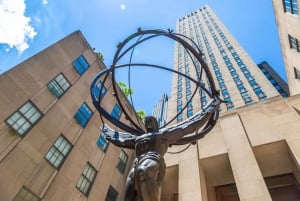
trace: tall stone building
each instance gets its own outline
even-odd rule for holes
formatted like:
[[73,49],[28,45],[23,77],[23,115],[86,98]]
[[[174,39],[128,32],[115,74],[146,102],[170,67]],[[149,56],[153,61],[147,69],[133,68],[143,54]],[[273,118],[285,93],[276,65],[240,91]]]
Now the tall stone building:
[[267,63],[269,62],[264,61],[257,65],[262,72],[275,88],[281,96],[285,98],[289,96],[289,91],[287,83],[282,79],[278,73],[274,71],[272,67]]
[[[180,18],[177,22],[176,32],[186,35],[193,39],[204,53],[203,57],[211,70],[217,86],[220,90],[220,96],[228,103],[222,104],[220,118],[214,129],[208,134],[186,150],[187,146],[175,146],[169,149],[169,153],[165,157],[167,166],[166,177],[162,189],[162,201],[176,200],[185,201],[248,201],[295,200],[300,199],[299,183],[300,179],[300,148],[300,139],[299,135],[300,123],[300,95],[287,98],[282,98],[276,89],[214,13],[209,7],[205,6]],[[173,118],[190,97],[190,85],[187,80],[181,78],[175,74],[172,81],[172,89],[168,106],[168,119]],[[175,43],[174,68],[190,75],[197,73],[192,67],[190,59],[182,47]],[[191,107],[178,116],[177,121],[181,121],[192,115],[200,109],[199,100],[205,104],[207,99],[199,94],[194,99]]]
[[[100,132],[101,122],[99,116],[91,102],[90,93],[90,84],[93,77],[105,67],[102,61],[94,52],[80,31],[77,31],[23,62],[0,76],[0,120],[1,124],[0,135],[0,201],[39,200],[52,201],[64,200],[77,201],[122,200],[124,185],[132,160],[132,152],[109,145]],[[113,100],[111,81],[105,83],[103,92],[104,107],[116,118],[125,119],[118,105]],[[99,90],[95,88],[95,93]]]
[[273,0],[273,4],[279,35],[283,56],[284,63],[286,71],[290,93],[290,95],[300,94],[300,27],[299,8],[300,4],[300,0],[282,0],[284,1]]
[[163,94],[160,99],[155,105],[153,108],[152,115],[153,116],[157,119],[159,127],[163,127],[166,123],[167,114],[168,102],[168,96],[167,94]]

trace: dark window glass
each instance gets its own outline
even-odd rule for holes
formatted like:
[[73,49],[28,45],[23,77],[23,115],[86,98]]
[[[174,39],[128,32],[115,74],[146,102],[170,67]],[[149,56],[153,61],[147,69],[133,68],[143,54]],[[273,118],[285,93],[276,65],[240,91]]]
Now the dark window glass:
[[288,35],[289,40],[290,48],[297,50],[299,53],[300,51],[300,41],[296,38],[290,35]]
[[73,62],[73,66],[80,75],[81,75],[89,68],[89,64],[88,63],[82,54],[81,56],[80,56]]
[[101,133],[97,141],[97,144],[99,148],[105,152],[106,152],[108,146],[108,142],[105,138],[103,134],[104,133]]
[[74,117],[76,120],[80,125],[80,126],[84,128],[87,124],[92,115],[92,111],[91,110],[86,103],[83,103],[80,107],[79,109],[74,116]]
[[117,169],[123,174],[126,168],[126,164],[127,164],[128,157],[124,151],[122,149],[119,156],[119,160],[117,165]]
[[111,113],[111,116],[115,118],[115,119],[119,119],[121,116],[121,112],[122,114],[120,107],[116,104],[115,104]]
[[297,16],[299,12],[298,7],[297,0],[283,0],[284,12],[288,12],[292,14],[297,14]]
[[298,69],[294,68],[295,78],[300,80],[300,71]]
[[38,109],[31,101],[28,101],[15,112],[7,119],[6,118],[6,123],[13,129],[21,136],[24,136],[33,126],[42,116],[42,114]]
[[[101,99],[102,98],[104,97],[107,91],[106,87],[100,82],[99,81],[95,87],[93,87],[92,91],[93,89],[93,96],[96,97],[97,100],[99,100],[99,96]],[[101,92],[101,97],[100,96],[100,92]]]
[[106,196],[105,201],[116,201],[117,200],[118,192],[111,186],[110,185]]

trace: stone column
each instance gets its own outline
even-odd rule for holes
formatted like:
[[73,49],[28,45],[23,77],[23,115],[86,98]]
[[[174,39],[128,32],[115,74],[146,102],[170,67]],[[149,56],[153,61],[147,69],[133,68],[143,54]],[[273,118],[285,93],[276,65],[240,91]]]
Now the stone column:
[[196,145],[192,145],[189,149],[178,155],[179,159],[179,191],[179,201],[203,201],[202,198],[200,179],[199,165],[198,160],[197,147]]
[[242,123],[237,113],[225,116],[220,119],[220,123],[224,137],[225,144],[228,151],[229,158],[238,191],[240,200],[243,201],[272,201],[271,197],[269,193],[258,165],[253,152]]

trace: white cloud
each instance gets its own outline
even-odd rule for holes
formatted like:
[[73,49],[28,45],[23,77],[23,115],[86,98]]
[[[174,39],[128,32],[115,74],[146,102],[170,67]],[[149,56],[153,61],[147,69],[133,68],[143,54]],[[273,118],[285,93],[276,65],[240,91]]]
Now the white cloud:
[[45,4],[43,5],[48,4],[48,0],[42,0],[42,4]]
[[24,16],[25,10],[25,0],[0,0],[0,44],[7,44],[11,48],[16,48],[20,54],[29,47],[28,40],[33,39],[37,34],[33,27],[29,23],[32,18]]
[[126,9],[126,5],[125,4],[121,4],[120,7],[120,9],[124,11]]

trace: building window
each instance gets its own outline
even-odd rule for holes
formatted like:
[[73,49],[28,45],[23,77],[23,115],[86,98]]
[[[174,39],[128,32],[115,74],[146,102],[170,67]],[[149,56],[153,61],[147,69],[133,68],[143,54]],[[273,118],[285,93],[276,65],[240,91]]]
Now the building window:
[[21,136],[24,136],[34,125],[34,124],[38,122],[38,121],[42,116],[42,114],[38,109],[31,101],[28,101],[15,112],[7,119],[6,118],[6,123],[13,129]]
[[46,155],[45,158],[57,169],[62,165],[67,156],[70,152],[72,147],[72,144],[62,135],[58,137],[58,138],[54,144],[50,149]]
[[86,103],[83,103],[80,107],[79,109],[74,116],[74,117],[76,120],[80,125],[80,126],[84,128],[87,124],[92,115],[92,111],[91,110]]
[[41,199],[37,196],[24,186],[20,189],[20,190],[16,195],[12,201],[40,201]]
[[[96,86],[97,87],[93,87],[93,94],[96,98],[98,101],[100,96],[101,99],[102,98],[104,97],[107,91],[106,87],[100,82],[98,82]],[[100,95],[100,91],[101,93],[101,98]]]
[[101,133],[97,141],[97,144],[100,149],[105,152],[106,152],[108,146],[108,142],[105,138],[103,133]]
[[117,200],[118,192],[111,186],[110,185],[108,191],[106,195],[105,201],[116,201]]
[[296,38],[295,38],[290,35],[288,35],[289,40],[290,48],[297,50],[299,53],[300,51],[300,41]]
[[47,84],[48,88],[53,94],[54,95],[58,98],[60,98],[64,93],[64,92],[68,90],[70,86],[70,84],[66,79],[62,73],[60,73],[52,80]]
[[295,78],[300,80],[300,71],[294,67]]
[[125,170],[128,158],[128,157],[124,151],[122,149],[119,156],[119,160],[117,165],[117,169],[123,174]]
[[298,9],[297,0],[283,0],[284,12],[288,12],[292,14],[298,14]]
[[78,181],[76,186],[78,190],[84,194],[86,196],[88,196],[89,193],[96,176],[97,171],[96,173],[95,167],[94,169],[91,165],[92,164],[87,163]]
[[82,54],[81,56],[80,56],[73,62],[73,66],[77,72],[81,75],[89,68],[89,64],[88,63]]
[[120,107],[116,104],[115,104],[111,113],[111,116],[116,119],[120,119],[122,111],[121,113],[121,111]]

